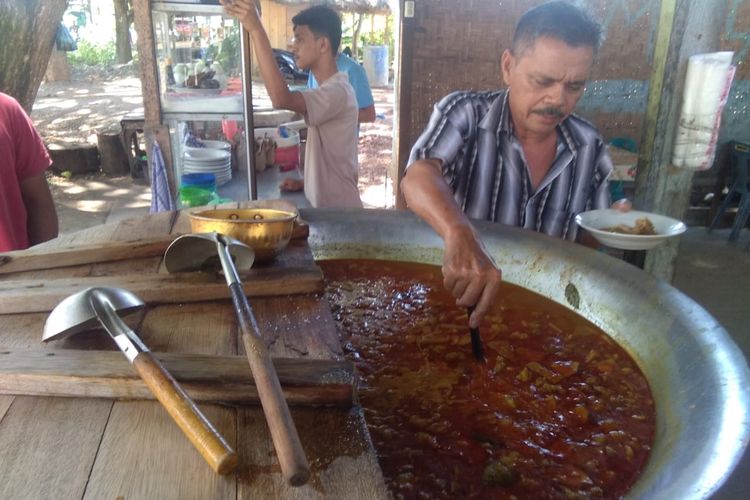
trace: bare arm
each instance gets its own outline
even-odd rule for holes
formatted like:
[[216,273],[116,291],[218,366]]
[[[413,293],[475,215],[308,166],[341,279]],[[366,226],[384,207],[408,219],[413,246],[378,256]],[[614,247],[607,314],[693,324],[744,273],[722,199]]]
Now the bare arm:
[[58,234],[58,220],[54,203],[44,172],[22,181],[20,187],[23,201],[27,211],[27,229],[30,246],[55,238]]
[[374,122],[376,118],[376,113],[374,104],[367,107],[360,108],[358,114],[358,122],[363,123]]
[[433,159],[417,160],[411,165],[402,181],[401,186],[408,205],[417,215],[428,223],[443,239],[445,246],[442,271],[445,285],[455,298],[457,305],[466,307],[477,305],[469,320],[472,327],[478,327],[483,316],[488,312],[498,293],[501,280],[501,273],[484,247],[479,236],[466,216],[454,200],[452,192],[441,175],[441,161]]
[[286,109],[306,115],[306,105],[303,96],[298,92],[291,92],[276,64],[267,34],[261,23],[258,10],[254,0],[220,0],[221,4],[228,13],[238,18],[246,31],[250,34],[256,54],[261,74],[273,105],[274,109]]

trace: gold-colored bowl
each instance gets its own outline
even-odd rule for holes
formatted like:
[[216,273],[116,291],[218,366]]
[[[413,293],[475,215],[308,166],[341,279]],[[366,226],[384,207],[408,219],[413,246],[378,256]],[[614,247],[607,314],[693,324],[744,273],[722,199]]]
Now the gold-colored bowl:
[[276,209],[258,208],[250,209],[218,209],[195,212],[189,214],[192,233],[216,232],[236,239],[243,242],[253,249],[257,261],[271,260],[279,254],[288,244],[291,238],[294,226],[295,213]]

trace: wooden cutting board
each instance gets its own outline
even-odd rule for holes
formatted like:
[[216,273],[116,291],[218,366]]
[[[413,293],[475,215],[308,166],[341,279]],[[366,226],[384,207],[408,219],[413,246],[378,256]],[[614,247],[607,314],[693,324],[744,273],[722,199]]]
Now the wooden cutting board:
[[[0,281],[0,314],[43,312],[49,312],[66,297],[89,287],[104,286],[125,288],[147,303],[180,303],[227,299],[231,298],[225,279],[217,274],[197,272],[187,273],[108,276],[45,280]],[[245,292],[249,297],[278,296],[294,294],[317,293],[323,291],[323,276],[319,267],[313,265],[301,267],[273,268],[259,268],[240,273]]]
[[[115,241],[50,249],[42,248],[0,253],[0,275],[22,272],[66,267],[149,257],[163,256],[171,242],[182,233],[177,233],[159,237],[124,241]],[[306,238],[309,233],[309,226],[305,220],[297,219],[294,224],[292,239]]]
[[116,241],[101,243],[57,248],[53,250],[45,249],[33,249],[2,253],[0,255],[0,274],[6,274],[18,272],[66,267],[112,261],[156,256],[163,255],[170,243],[178,235],[168,235],[163,237],[126,241]]
[[[0,348],[0,394],[49,396],[90,397],[125,399],[155,399],[123,354],[118,351],[74,350],[67,349],[51,350],[21,350]],[[194,400],[201,401],[255,404],[260,402],[246,357],[167,353],[154,353]],[[355,394],[355,377],[352,363],[347,361],[312,359],[282,358],[273,360],[286,399],[290,405],[323,405],[352,406]]]

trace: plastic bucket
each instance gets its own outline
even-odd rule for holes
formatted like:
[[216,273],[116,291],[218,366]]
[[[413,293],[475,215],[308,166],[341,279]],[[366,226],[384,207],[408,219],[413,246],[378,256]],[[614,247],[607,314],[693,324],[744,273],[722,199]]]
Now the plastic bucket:
[[379,45],[375,46],[365,46],[363,56],[364,68],[368,79],[371,86],[387,86],[389,82],[389,67],[388,62],[389,58],[387,45]]

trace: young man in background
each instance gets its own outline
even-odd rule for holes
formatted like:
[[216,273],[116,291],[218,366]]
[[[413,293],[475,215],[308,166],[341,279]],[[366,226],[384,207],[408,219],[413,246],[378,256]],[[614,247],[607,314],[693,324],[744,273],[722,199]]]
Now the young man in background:
[[220,0],[226,11],[238,18],[251,37],[263,80],[274,108],[291,110],[303,115],[308,127],[304,174],[303,182],[305,195],[313,207],[330,208],[362,208],[358,187],[357,134],[358,110],[354,93],[346,74],[337,71],[336,60],[341,37],[341,21],[337,13],[327,6],[313,6],[293,16],[294,34],[293,54],[299,67],[311,71],[321,86],[300,92],[290,90],[276,64],[268,37],[263,26],[254,0]]

